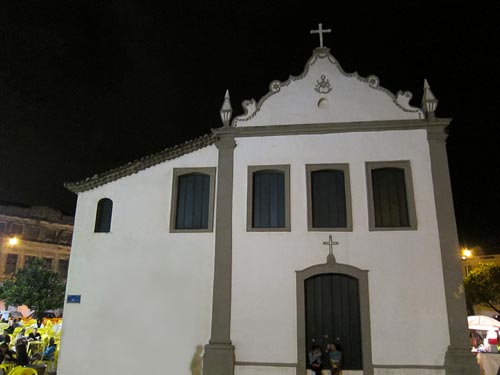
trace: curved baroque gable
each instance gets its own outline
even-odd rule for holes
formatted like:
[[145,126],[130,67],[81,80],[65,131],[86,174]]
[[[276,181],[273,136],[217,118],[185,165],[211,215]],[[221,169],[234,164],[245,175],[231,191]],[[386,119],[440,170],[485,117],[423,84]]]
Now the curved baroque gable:
[[330,53],[328,48],[317,48],[307,63],[304,72],[298,76],[290,76],[286,82],[272,81],[269,87],[270,91],[257,102],[253,99],[243,101],[244,114],[234,118],[232,125],[237,127],[294,124],[349,122],[355,122],[389,120],[423,119],[424,115],[419,108],[410,106],[409,102],[412,97],[411,91],[400,91],[395,95],[388,90],[380,86],[378,77],[372,75],[366,78],[360,76],[356,73],[346,73]]

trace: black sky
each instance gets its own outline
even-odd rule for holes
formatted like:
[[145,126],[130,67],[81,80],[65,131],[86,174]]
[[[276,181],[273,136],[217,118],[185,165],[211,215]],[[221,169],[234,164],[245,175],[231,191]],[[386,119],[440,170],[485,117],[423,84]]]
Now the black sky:
[[235,114],[242,113],[240,104],[243,99],[259,98],[266,93],[272,80],[300,74],[318,40],[308,32],[320,22],[334,31],[325,37],[325,42],[346,72],[358,71],[361,76],[378,75],[381,85],[392,91],[409,90],[415,94],[411,104],[419,106],[424,78],[428,79],[439,101],[437,116],[453,118],[448,141],[448,149],[459,235],[462,244],[500,248],[499,142],[500,138],[498,111],[500,107],[499,6],[491,2],[483,6],[466,1],[400,1],[343,4],[337,1],[242,2],[238,1],[97,1],[19,1],[3,2],[0,14],[0,200],[30,205],[49,205],[73,214],[77,197],[63,188],[63,182],[79,180],[208,132],[211,128],[220,126],[218,113],[225,90],[229,88]]

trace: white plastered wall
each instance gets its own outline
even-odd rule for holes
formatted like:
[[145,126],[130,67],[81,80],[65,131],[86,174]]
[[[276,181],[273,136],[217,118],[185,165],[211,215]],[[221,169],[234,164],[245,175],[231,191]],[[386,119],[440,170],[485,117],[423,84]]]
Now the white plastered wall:
[[[217,148],[210,146],[86,192],[79,194],[77,208],[68,282],[67,293],[81,295],[81,304],[66,304],[64,308],[64,325],[58,373],[63,375],[104,374],[190,374],[190,364],[197,345],[207,344],[210,334],[213,277],[214,233],[169,233],[173,168],[202,167],[217,167]],[[105,197],[113,200],[111,233],[94,233],[96,207],[98,200]]]
[[[414,130],[339,134],[238,138],[235,150],[233,224],[233,278],[231,336],[236,348],[236,362],[292,364],[297,363],[296,280],[295,271],[325,262],[329,249],[322,244],[331,233],[339,244],[334,250],[337,262],[368,270],[371,323],[372,357],[374,365],[442,366],[449,339],[441,261],[427,138],[425,130]],[[365,161],[409,160],[411,164],[418,230],[369,232],[368,218]],[[353,218],[353,232],[307,232],[307,204],[305,164],[318,163],[349,163]],[[290,164],[291,204],[291,232],[246,232],[247,178],[247,165],[265,165]],[[268,367],[269,373],[287,374],[290,368]]]

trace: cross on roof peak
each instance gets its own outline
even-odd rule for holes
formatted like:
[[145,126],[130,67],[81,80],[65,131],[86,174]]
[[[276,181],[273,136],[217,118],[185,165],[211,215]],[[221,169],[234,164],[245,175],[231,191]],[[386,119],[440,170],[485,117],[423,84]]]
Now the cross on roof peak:
[[318,29],[316,30],[311,30],[310,33],[313,34],[319,34],[320,44],[320,48],[323,48],[323,33],[330,33],[331,31],[331,29],[323,29],[322,27],[322,23],[319,23],[318,25]]

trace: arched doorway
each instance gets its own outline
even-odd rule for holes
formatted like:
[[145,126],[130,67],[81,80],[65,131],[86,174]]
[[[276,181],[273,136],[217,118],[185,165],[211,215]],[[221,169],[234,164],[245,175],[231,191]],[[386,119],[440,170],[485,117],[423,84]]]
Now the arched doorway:
[[323,347],[328,342],[334,343],[338,340],[343,346],[344,368],[358,370],[365,375],[373,375],[373,368],[371,350],[371,339],[368,282],[368,271],[347,265],[335,263],[332,256],[327,263],[314,266],[296,272],[297,291],[297,374],[302,375],[306,373],[306,354],[312,343],[312,338]]
[[305,280],[305,309],[306,349],[314,343],[320,345],[321,348],[326,348],[327,344],[333,343],[339,346],[343,354],[343,370],[363,370],[362,359],[359,295],[358,280],[351,276],[340,274],[328,273],[313,276]]

